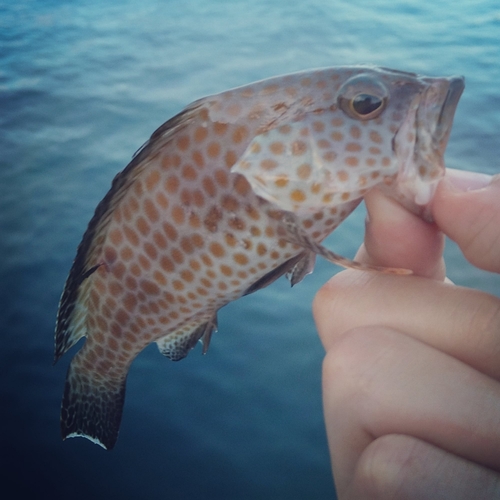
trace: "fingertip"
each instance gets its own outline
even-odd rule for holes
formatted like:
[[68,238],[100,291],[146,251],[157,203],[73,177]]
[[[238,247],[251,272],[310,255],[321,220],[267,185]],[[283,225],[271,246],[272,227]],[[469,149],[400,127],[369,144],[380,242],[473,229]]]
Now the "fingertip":
[[461,170],[448,168],[446,171],[446,175],[440,184],[442,184],[441,188],[450,189],[456,192],[466,192],[478,190],[487,187],[493,180],[493,176],[477,172],[467,171],[463,171]]
[[500,175],[492,177],[487,175],[450,169],[438,186],[432,205],[432,213],[437,224],[444,233],[458,244],[466,258],[474,265],[487,271],[500,272]]

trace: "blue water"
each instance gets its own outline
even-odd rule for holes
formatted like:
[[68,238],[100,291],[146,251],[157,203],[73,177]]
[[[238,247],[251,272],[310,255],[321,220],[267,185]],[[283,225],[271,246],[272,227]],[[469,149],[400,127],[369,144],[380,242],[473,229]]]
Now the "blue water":
[[[319,66],[371,63],[434,75],[464,74],[468,83],[458,109],[447,155],[447,165],[493,173],[500,171],[500,7],[497,0],[409,1],[382,0],[346,1],[184,0],[58,1],[0,0],[0,476],[3,492],[14,486],[17,497],[91,499],[318,499],[335,497],[322,418],[320,375],[323,352],[312,321],[310,305],[315,292],[338,269],[320,260],[314,274],[291,291],[283,278],[269,288],[223,308],[209,354],[202,359],[199,348],[177,365],[163,358],[152,345],[135,362],[129,376],[122,428],[116,449],[109,453],[83,439],[59,440],[59,409],[66,369],[74,349],[52,368],[53,330],[58,300],[77,246],[94,209],[111,184],[111,180],[156,127],[198,97],[266,77]],[[500,279],[470,267],[451,243],[446,252],[450,277],[457,283],[499,294]],[[362,239],[364,213],[361,207],[327,242],[342,255],[352,256]]]

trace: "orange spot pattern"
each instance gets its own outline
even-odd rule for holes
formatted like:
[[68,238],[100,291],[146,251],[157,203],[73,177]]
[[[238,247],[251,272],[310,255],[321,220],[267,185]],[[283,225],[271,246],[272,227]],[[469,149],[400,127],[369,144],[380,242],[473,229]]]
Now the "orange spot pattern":
[[[394,130],[398,130],[393,121],[394,113],[389,111],[388,116],[362,122],[352,118],[334,104],[327,107],[321,107],[310,94],[299,99],[302,106],[311,107],[312,111],[302,115],[296,110],[287,124],[278,122],[254,137],[244,157],[236,162],[234,170],[247,178],[257,194],[275,204],[281,209],[298,213],[302,210],[320,210],[323,205],[335,206],[363,196],[368,189],[381,181],[373,173],[395,168],[393,145]],[[310,86],[319,89],[333,89],[330,81],[312,79]],[[310,88],[298,79],[293,94],[298,95],[305,92],[298,87]],[[279,102],[273,108],[278,112],[285,112],[287,106],[285,102]],[[323,92],[323,99],[334,99],[332,92]],[[336,82],[333,87],[337,89],[340,83]]]
[[[315,199],[315,211],[300,217],[303,228],[314,238],[323,239],[353,210],[350,202],[375,183],[393,181],[392,145],[388,143],[386,131],[395,128],[391,121],[357,122],[348,117],[332,102],[341,83],[337,78],[298,77],[283,86],[268,84],[257,89],[245,87],[216,102],[214,116],[209,109],[201,108],[193,120],[179,129],[136,178],[113,212],[100,258],[104,264],[88,279],[93,281],[87,299],[88,314],[86,319],[89,336],[87,362],[108,374],[123,367],[149,343],[167,336],[172,339],[186,338],[199,323],[209,320],[219,307],[238,297],[257,280],[300,251],[279,235],[280,211],[267,209],[264,201],[256,196],[247,176],[231,171],[251,143],[251,153],[259,156],[258,168],[261,180],[278,200],[286,200],[295,210]],[[301,110],[292,117],[268,124],[265,120],[271,110],[254,99],[271,98],[277,115],[287,117],[288,99],[300,99]]]

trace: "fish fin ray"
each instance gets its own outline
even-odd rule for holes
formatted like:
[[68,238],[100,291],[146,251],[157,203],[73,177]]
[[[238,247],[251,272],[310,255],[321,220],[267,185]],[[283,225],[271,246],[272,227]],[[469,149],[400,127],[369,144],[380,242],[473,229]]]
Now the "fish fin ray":
[[209,320],[202,323],[197,323],[193,328],[178,332],[172,332],[159,339],[156,341],[160,353],[173,361],[178,361],[186,357],[191,350],[195,347],[198,341],[202,342],[203,347],[202,353],[205,354],[207,352],[213,331],[217,331],[217,318],[215,313]]
[[204,325],[205,327],[202,335],[200,339],[202,343],[202,354],[207,354],[211,339],[213,333],[218,331],[217,313],[215,313],[211,320]]
[[248,295],[266,287],[275,281],[283,275],[291,272],[294,267],[299,261],[305,257],[305,253],[300,253],[269,272],[255,282],[247,288],[243,294],[243,296]]
[[107,378],[83,371],[78,362],[80,353],[79,352],[70,365],[67,375],[61,410],[61,432],[63,440],[70,437],[84,437],[108,450],[113,448],[117,440],[121,419],[125,395],[125,388],[126,374],[119,380]]
[[358,262],[344,257],[328,249],[319,243],[315,242],[302,228],[299,223],[294,213],[284,211],[283,220],[285,228],[286,238],[289,242],[298,245],[307,250],[321,256],[327,260],[335,264],[345,268],[367,271],[375,271],[387,274],[409,275],[413,272],[407,269],[376,266]]
[[153,133],[148,141],[136,152],[128,165],[114,177],[111,187],[108,192],[98,205],[91,220],[77,249],[77,253],[66,281],[59,305],[55,333],[55,363],[77,341],[86,334],[84,322],[76,325],[75,315],[79,311],[84,311],[87,298],[86,290],[81,286],[94,271],[103,263],[99,261],[107,230],[114,211],[136,179],[145,171],[150,163],[169,142],[175,137],[178,132],[195,120],[201,109],[207,104],[206,100],[202,99],[193,103],[162,125]]
[[304,256],[295,264],[291,270],[286,273],[286,276],[290,282],[292,287],[302,281],[305,277],[313,272],[315,264],[316,259],[316,255],[313,251],[304,252]]

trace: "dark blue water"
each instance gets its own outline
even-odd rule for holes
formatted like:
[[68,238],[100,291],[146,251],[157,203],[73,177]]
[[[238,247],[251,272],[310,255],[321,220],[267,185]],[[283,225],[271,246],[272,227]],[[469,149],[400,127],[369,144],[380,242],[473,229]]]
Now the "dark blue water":
[[[320,374],[323,352],[312,322],[310,306],[315,291],[338,269],[319,261],[315,273],[291,291],[285,279],[222,310],[209,354],[202,358],[199,347],[180,363],[168,362],[152,346],[141,354],[130,372],[121,434],[116,449],[109,453],[83,439],[59,440],[59,408],[66,369],[74,350],[52,368],[53,329],[58,300],[78,243],[96,205],[108,189],[112,178],[156,127],[197,97],[274,75],[320,66],[371,63],[434,75],[465,74],[467,81],[447,153],[447,165],[493,173],[500,171],[500,7],[497,0],[391,1],[188,0],[60,1],[1,0],[0,5],[0,454],[0,476],[3,492],[16,487],[16,497],[92,499],[314,499],[333,498],[334,492],[322,416]],[[452,244],[447,247],[448,273],[455,282],[499,294],[500,280],[468,266]],[[364,213],[361,207],[327,242],[342,255],[352,256],[362,239]]]

